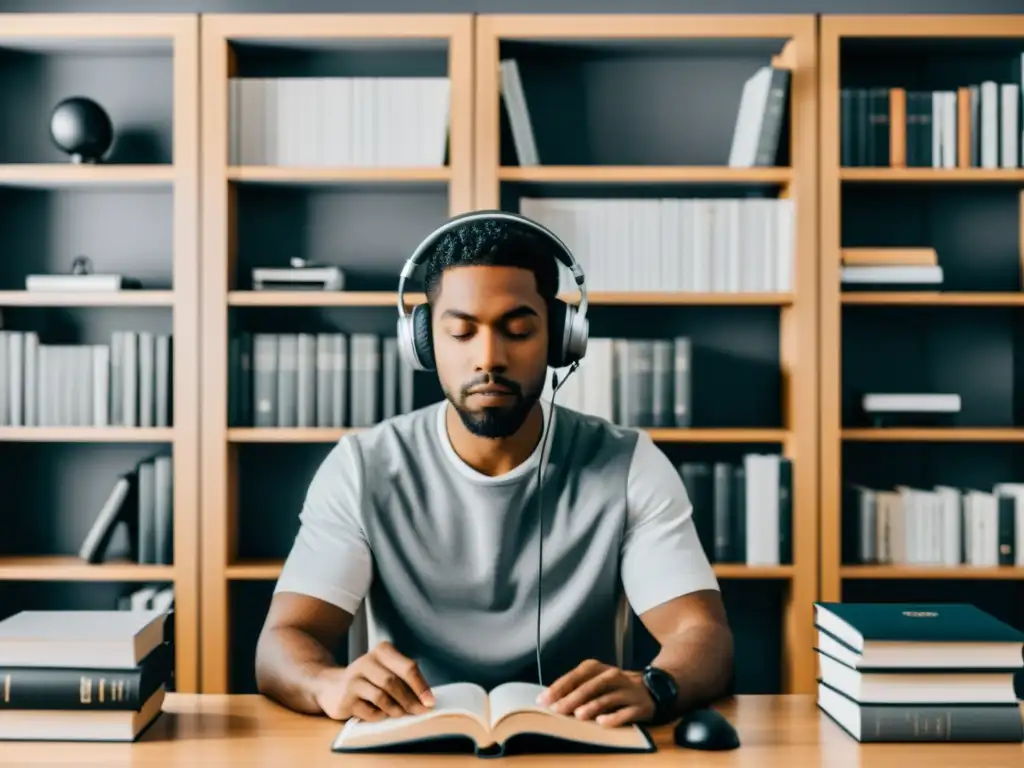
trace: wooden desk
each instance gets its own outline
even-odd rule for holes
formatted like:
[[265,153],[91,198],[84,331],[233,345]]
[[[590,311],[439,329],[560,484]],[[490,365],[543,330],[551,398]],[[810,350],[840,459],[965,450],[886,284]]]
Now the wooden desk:
[[[340,725],[325,718],[297,715],[259,696],[173,695],[168,697],[161,718],[136,744],[0,743],[0,765],[35,766],[86,765],[181,768],[313,768],[317,766],[345,766],[374,768],[412,766],[480,765],[478,757],[454,758],[449,756],[345,755],[331,753],[328,748]],[[613,766],[744,766],[750,768],[825,766],[832,768],[947,768],[973,766],[988,768],[1021,768],[1024,764],[1024,745],[917,744],[859,745],[819,711],[812,696],[743,696],[719,706],[738,729],[743,746],[733,752],[711,753],[678,749],[672,742],[670,726],[651,730],[660,751],[647,755],[556,756],[550,755],[512,757],[487,762],[548,768],[598,764]]]

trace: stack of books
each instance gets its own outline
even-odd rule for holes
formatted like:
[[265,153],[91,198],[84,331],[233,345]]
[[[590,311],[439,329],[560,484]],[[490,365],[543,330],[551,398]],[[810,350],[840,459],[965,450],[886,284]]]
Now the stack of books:
[[1014,680],[1024,666],[1024,634],[970,604],[815,603],[819,673],[817,699],[819,708],[852,737],[861,742],[1024,742],[1024,722]]
[[161,610],[103,611],[23,611],[0,621],[0,740],[65,741],[134,741],[160,716],[172,671],[173,643],[164,635],[168,612]]

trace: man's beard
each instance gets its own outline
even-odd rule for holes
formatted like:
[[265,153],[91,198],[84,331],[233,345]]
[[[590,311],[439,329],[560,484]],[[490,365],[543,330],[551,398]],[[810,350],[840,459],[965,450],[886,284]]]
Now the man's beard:
[[[518,431],[539,399],[543,391],[543,378],[535,385],[525,392],[518,384],[500,376],[491,376],[473,382],[462,388],[457,399],[445,388],[444,394],[453,407],[468,430],[476,436],[493,439],[509,437]],[[468,409],[464,404],[470,390],[488,383],[493,383],[511,390],[514,401],[508,405],[500,405],[486,406],[477,410]]]

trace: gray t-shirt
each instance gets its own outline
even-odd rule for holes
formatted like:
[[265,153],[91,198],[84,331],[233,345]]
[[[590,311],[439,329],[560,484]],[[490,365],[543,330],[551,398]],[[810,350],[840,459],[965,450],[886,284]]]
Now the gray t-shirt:
[[[419,664],[430,686],[453,681],[475,682],[488,688],[511,679],[536,682],[536,644],[538,541],[537,473],[541,444],[528,460],[508,473],[493,478],[474,471],[454,453],[447,434],[444,401],[341,438],[316,471],[300,514],[301,526],[275,589],[313,596],[354,614],[366,599],[371,644],[387,639]],[[542,660],[545,685],[587,658],[616,663],[616,621],[623,593],[636,615],[677,596],[720,586],[695,531],[691,504],[678,471],[647,434],[556,405],[543,486],[544,526],[542,597]],[[547,421],[549,402],[542,401]]]

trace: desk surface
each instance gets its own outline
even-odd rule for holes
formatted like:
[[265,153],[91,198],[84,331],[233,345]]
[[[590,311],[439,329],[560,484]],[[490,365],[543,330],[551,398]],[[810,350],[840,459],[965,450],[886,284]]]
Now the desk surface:
[[[454,759],[450,756],[346,755],[330,753],[329,746],[340,725],[326,718],[294,714],[259,696],[177,695],[168,695],[161,718],[135,744],[43,743],[3,743],[0,747],[0,765],[36,766],[75,765],[199,768],[205,766],[309,768],[340,765],[357,767],[448,766],[455,762],[480,765],[478,757]],[[659,752],[627,757],[630,766],[744,766],[760,768],[818,766],[834,768],[907,768],[915,765],[937,768],[972,766],[1019,768],[1024,764],[1024,745],[918,744],[857,744],[816,708],[814,696],[742,696],[719,705],[739,731],[743,747],[728,753],[709,753],[678,749],[672,742],[670,726],[651,730]],[[588,755],[554,756],[539,755],[506,758],[488,762],[548,768],[587,764],[623,765],[622,755]]]

